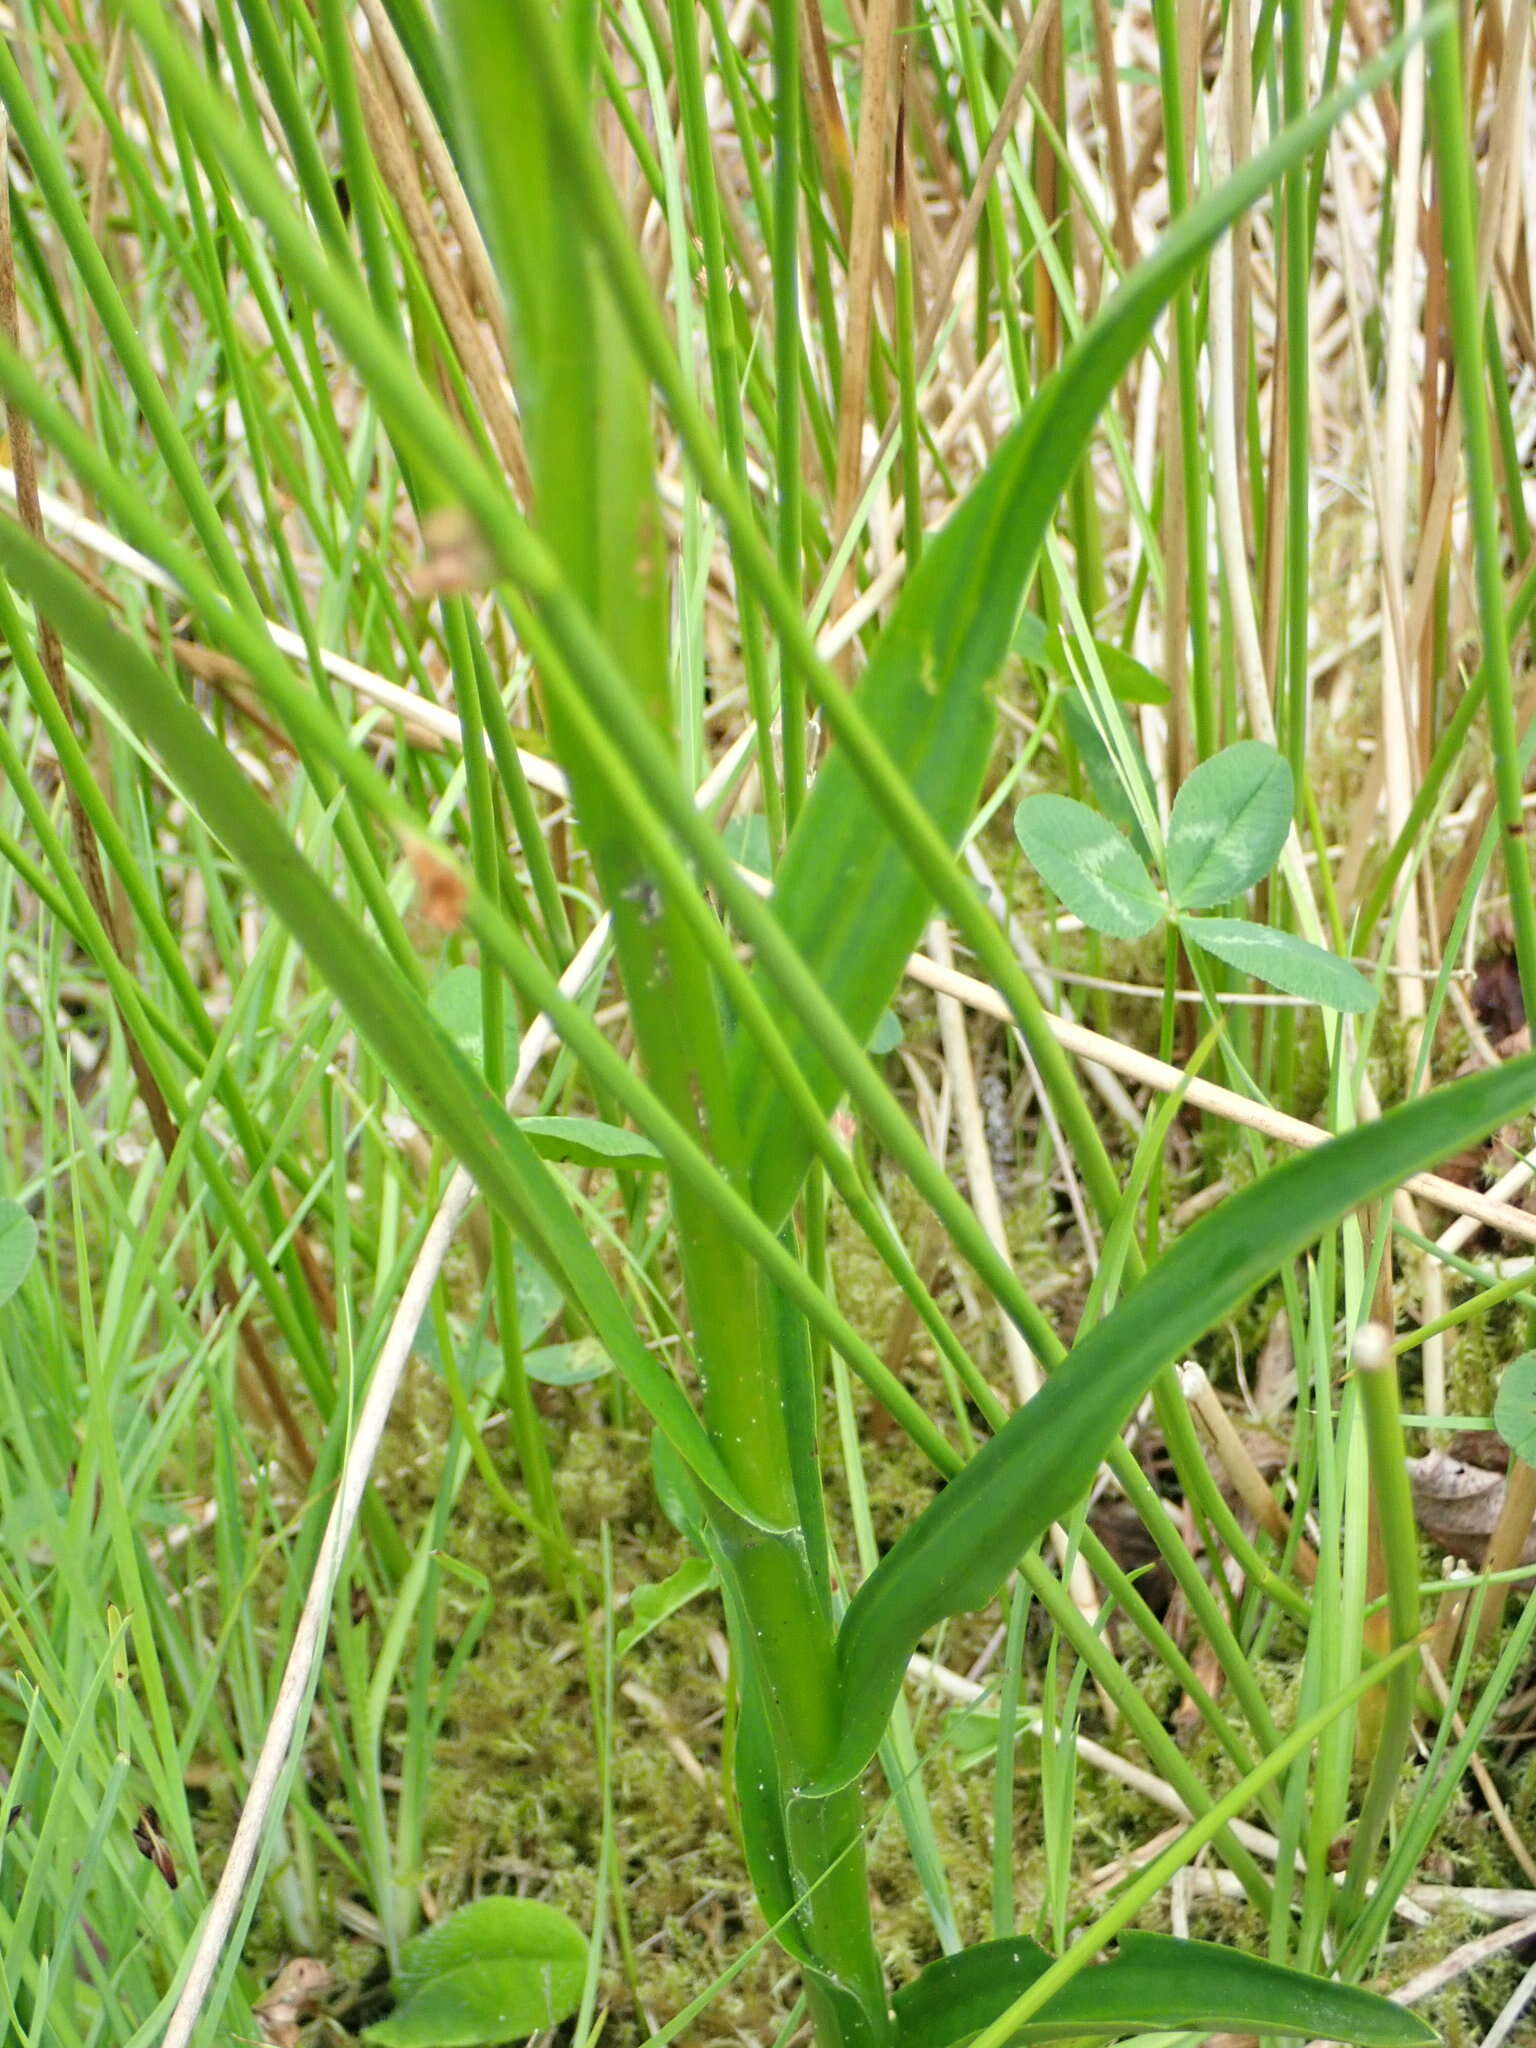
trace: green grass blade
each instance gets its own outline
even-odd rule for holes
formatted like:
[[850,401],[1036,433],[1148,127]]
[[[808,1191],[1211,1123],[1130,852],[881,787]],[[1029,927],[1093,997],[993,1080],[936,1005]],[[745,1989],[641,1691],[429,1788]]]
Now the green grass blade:
[[842,1783],[862,1769],[876,1750],[910,1653],[926,1631],[948,1616],[984,1605],[1025,1550],[1081,1496],[1113,1436],[1159,1373],[1337,1218],[1528,1109],[1536,1092],[1536,1054],[1452,1085],[1272,1171],[1193,1227],[1106,1320],[1077,1345],[1043,1388],[970,1463],[905,1533],[856,1595],[839,1632],[839,1661],[844,1683],[844,1724],[836,1765],[824,1783]]
[[103,694],[133,729],[151,736],[171,775],[196,801],[333,988],[384,1069],[425,1123],[449,1143],[489,1198],[507,1212],[594,1330],[643,1404],[704,1483],[751,1524],[757,1520],[730,1479],[681,1390],[641,1343],[617,1292],[566,1201],[563,1189],[406,980],[332,896],[243,778],[237,766],[141,650],[110,626],[70,573],[12,522],[0,520],[0,563],[47,612],[90,670]]

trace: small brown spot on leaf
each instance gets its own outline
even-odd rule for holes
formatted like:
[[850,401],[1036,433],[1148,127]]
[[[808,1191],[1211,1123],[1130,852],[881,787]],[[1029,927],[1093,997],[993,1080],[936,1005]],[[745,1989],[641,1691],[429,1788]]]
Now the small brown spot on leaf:
[[169,1842],[162,1833],[158,1815],[154,1805],[146,1805],[141,1810],[133,1832],[133,1840],[141,1855],[151,1862],[169,1887],[174,1891],[178,1886],[179,1880]]
[[413,839],[406,843],[405,851],[417,884],[419,910],[434,927],[446,933],[454,933],[462,927],[468,897],[468,887],[455,865],[424,841]]
[[285,1964],[266,1993],[252,2008],[269,2048],[296,2048],[302,2023],[332,1988],[335,1981],[328,1965],[316,1958],[298,1957]]
[[423,522],[424,555],[411,579],[415,594],[429,598],[482,590],[495,581],[495,561],[476,523],[466,509],[460,506],[439,506],[428,513]]

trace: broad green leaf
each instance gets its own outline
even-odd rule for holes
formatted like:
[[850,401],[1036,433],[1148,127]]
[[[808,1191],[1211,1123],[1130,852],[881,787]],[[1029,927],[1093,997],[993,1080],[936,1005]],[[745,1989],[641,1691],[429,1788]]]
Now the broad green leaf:
[[900,1020],[892,1010],[888,1009],[882,1013],[868,1042],[868,1050],[872,1057],[881,1057],[890,1053],[903,1042],[903,1030]]
[[637,1133],[590,1118],[573,1116],[519,1118],[518,1128],[543,1159],[586,1167],[653,1169],[663,1166],[662,1156],[650,1142]]
[[1536,1352],[1526,1352],[1505,1366],[1501,1376],[1493,1414],[1494,1425],[1499,1435],[1512,1451],[1527,1464],[1536,1464]]
[[1208,909],[1236,898],[1271,871],[1285,843],[1294,808],[1294,783],[1289,765],[1275,749],[1257,741],[1241,741],[1199,765],[1179,789],[1170,814],[1165,866],[1170,895],[1177,909]]
[[[612,1361],[596,1339],[584,1338],[566,1342],[533,1346],[523,1352],[523,1365],[528,1378],[543,1384],[566,1387],[590,1383],[612,1372]],[[499,1379],[506,1360],[501,1345],[487,1332],[484,1315],[461,1346],[456,1346],[456,1363],[461,1382],[468,1391]],[[441,1376],[445,1368],[435,1331],[429,1318],[423,1318],[412,1345],[424,1363]],[[535,1319],[531,1339],[539,1334],[541,1324]]]
[[[1113,643],[1095,640],[1092,644],[1106,682],[1119,701],[1163,705],[1170,701],[1169,687],[1140,662]],[[1046,668],[1075,687],[1084,663],[1080,657],[1075,665],[1068,655],[1066,642],[1059,628],[1049,628],[1035,614],[1024,614],[1013,642],[1014,651],[1024,658]]]
[[568,1342],[535,1347],[524,1353],[524,1369],[529,1379],[546,1385],[568,1387],[590,1383],[612,1372],[612,1361],[600,1343],[595,1338],[585,1337]]
[[[1079,690],[1071,689],[1060,700],[1061,715],[1080,760],[1091,791],[1102,813],[1126,835],[1140,859],[1150,864],[1153,856],[1137,812],[1122,782],[1121,771]],[[1158,812],[1155,786],[1141,746],[1125,714],[1116,705],[1115,714],[1121,722],[1123,743],[1130,753],[1152,816]]]
[[701,1554],[705,1551],[705,1505],[693,1474],[663,1433],[658,1428],[651,1435],[651,1473],[659,1504],[671,1525],[686,1538],[695,1551]]
[[[520,1240],[513,1247],[515,1287],[519,1313],[519,1344],[527,1352],[559,1315],[563,1297],[560,1287]],[[486,1292],[471,1330],[455,1348],[455,1361],[463,1384],[470,1389],[500,1377],[505,1363],[501,1345],[488,1329],[492,1297]],[[433,1319],[429,1312],[419,1322],[412,1348],[436,1373],[443,1374],[444,1366]]]
[[398,2002],[393,2014],[365,2030],[363,2038],[378,2048],[490,2048],[559,2024],[578,2007],[587,1966],[587,1941],[578,1928],[557,1908],[530,1899],[491,1897],[471,1902],[403,1946],[395,1984]]
[[694,1556],[688,1558],[664,1580],[636,1587],[630,1603],[631,1620],[618,1636],[615,1647],[617,1655],[623,1656],[656,1627],[717,1583],[715,1568],[707,1558]]
[[1351,964],[1293,934],[1238,918],[1180,919],[1180,932],[1185,942],[1290,995],[1340,1011],[1363,1014],[1376,1006],[1378,992]]
[[0,1200],[0,1304],[9,1301],[21,1287],[33,1262],[37,1244],[37,1229],[32,1217],[22,1204],[9,1199]]
[[[450,969],[435,982],[428,997],[428,1006],[432,1014],[464,1055],[481,1072],[485,1069],[481,969],[471,965],[461,965]],[[505,1045],[510,1065],[515,1064],[517,1042],[515,1029],[509,1019],[505,1036]]]
[[[1376,1994],[1275,1965],[1237,1949],[1129,1930],[1121,1934],[1116,1956],[1078,1974],[1008,2038],[1016,2042],[1038,2042],[1087,2037],[1108,2040],[1143,2030],[1198,2031],[1326,2038],[1367,2048],[1434,2048],[1435,2031],[1413,2013]],[[1030,1939],[1019,1938],[985,1943],[935,1962],[895,1995],[896,2048],[958,2048],[1000,2016],[1053,1962],[1048,1952]]]
[[839,1631],[839,1661],[844,1683],[843,1725],[836,1758],[817,1789],[844,1784],[864,1769],[879,1744],[911,1652],[927,1631],[949,1616],[983,1607],[1024,1552],[1085,1493],[1110,1441],[1160,1372],[1343,1215],[1483,1136],[1536,1102],[1536,1054],[1450,1085],[1272,1170],[1187,1231],[1104,1321],[1079,1342],[1042,1388],[973,1458],[905,1532],[854,1596]]
[[1032,611],[1025,611],[1020,615],[1012,641],[1012,651],[1022,659],[1039,667],[1053,667],[1052,654],[1053,633],[1042,617]]
[[1143,937],[1163,920],[1168,910],[1148,871],[1124,835],[1104,817],[1073,799],[1050,794],[1024,798],[1015,812],[1015,832],[1027,857],[1066,907],[1092,929],[1123,940]]
[[226,750],[138,645],[119,632],[66,567],[11,521],[0,520],[0,564],[45,611],[120,717],[153,748],[173,781],[185,791],[304,950],[421,1123],[444,1139],[489,1199],[501,1207],[608,1351],[617,1369],[702,1482],[751,1524],[759,1520],[731,1479],[682,1390],[644,1345],[610,1277],[569,1206],[562,1180],[537,1155],[404,977],[302,857],[268,805],[258,798]]
[[1171,694],[1168,685],[1143,664],[1115,644],[1096,640],[1094,644],[1104,676],[1117,699],[1124,703],[1167,705]]
[[732,815],[721,831],[722,841],[740,866],[761,877],[768,878],[772,873],[772,861],[766,818],[759,812]]
[[[927,548],[882,634],[855,694],[870,727],[938,830],[955,846],[972,815],[993,736],[989,693],[1013,639],[1019,608],[1053,511],[1091,441],[1098,416],[1165,306],[1221,233],[1328,133],[1338,118],[1399,66],[1411,39],[1402,38],[1185,212],[1150,257],[1136,265],[1029,403],[1019,424],[1000,444],[979,483]],[[883,811],[842,748],[834,748],[822,768],[781,863],[773,901],[790,937],[861,1043],[865,1043],[930,910],[930,890],[893,839]],[[758,1211],[775,1226],[789,1210],[810,1157],[809,1140],[786,1114],[767,1065],[740,1036],[733,1052],[740,1120]],[[764,989],[769,1005],[827,1110],[839,1093],[834,1075],[777,990]]]

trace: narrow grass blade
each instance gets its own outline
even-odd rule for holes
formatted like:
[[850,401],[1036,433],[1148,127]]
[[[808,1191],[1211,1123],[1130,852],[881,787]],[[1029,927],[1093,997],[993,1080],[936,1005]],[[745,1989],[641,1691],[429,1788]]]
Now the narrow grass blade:
[[750,1523],[760,1524],[731,1480],[682,1391],[645,1347],[601,1262],[572,1213],[560,1184],[431,1015],[424,1001],[326,889],[225,751],[144,654],[109,624],[69,572],[12,522],[0,521],[0,564],[39,601],[90,670],[103,693],[132,728],[150,738],[176,782],[195,802],[327,979],[385,1070],[427,1125],[447,1141],[490,1199],[504,1208],[604,1344],[618,1369],[680,1454],[710,1489]]
[[818,1789],[846,1782],[864,1768],[878,1746],[909,1655],[925,1632],[948,1616],[984,1605],[1025,1550],[1084,1493],[1110,1441],[1159,1372],[1342,1215],[1529,1109],[1536,1092],[1536,1054],[1452,1085],[1272,1171],[1187,1232],[1110,1316],[1077,1345],[1043,1388],[974,1458],[892,1548],[852,1601],[839,1632],[839,1660],[844,1686],[844,1724],[835,1765]]

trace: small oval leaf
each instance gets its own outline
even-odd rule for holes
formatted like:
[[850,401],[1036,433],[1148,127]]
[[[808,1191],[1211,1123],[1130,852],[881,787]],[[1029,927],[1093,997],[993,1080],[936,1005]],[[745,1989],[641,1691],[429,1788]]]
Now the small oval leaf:
[[[481,970],[476,966],[460,965],[450,969],[435,982],[428,995],[428,1007],[434,1017],[477,1070],[484,1071],[483,1003]],[[516,1026],[509,1013],[505,1034],[506,1049],[511,1063],[515,1064],[517,1041]]]
[[[1099,730],[1082,694],[1075,690],[1064,693],[1060,701],[1061,716],[1099,810],[1127,836],[1141,860],[1151,863],[1151,849],[1129,793],[1122,782],[1120,766]],[[1151,814],[1157,815],[1156,789],[1142,749],[1129,720],[1117,705],[1113,710],[1120,723],[1122,740],[1135,764],[1135,772]]]
[[1285,843],[1294,807],[1294,782],[1288,763],[1274,748],[1257,741],[1241,741],[1196,767],[1176,795],[1169,821],[1166,870],[1171,899],[1179,909],[1208,909],[1234,899],[1271,871]]
[[[1139,661],[1112,642],[1094,640],[1093,645],[1100,670],[1113,695],[1122,702],[1164,705],[1170,703],[1170,688]],[[1034,614],[1025,614],[1014,640],[1014,651],[1075,685],[1088,664],[1088,657],[1080,653],[1069,658],[1066,641],[1059,629],[1049,629]]]
[[631,1621],[618,1636],[615,1647],[617,1656],[623,1656],[655,1628],[716,1583],[715,1567],[706,1557],[690,1556],[666,1579],[636,1587],[631,1602]]
[[22,1204],[10,1199],[0,1200],[0,1306],[10,1300],[22,1285],[32,1265],[37,1245],[37,1230],[34,1220]]
[[1052,794],[1024,798],[1015,814],[1015,831],[1024,852],[1054,893],[1086,926],[1110,936],[1128,939],[1143,937],[1163,919],[1167,910],[1141,860],[1125,837],[1108,821],[1079,802]]
[[365,2030],[363,2038],[378,2048],[488,2048],[561,2023],[578,2005],[587,1965],[587,1942],[579,1929],[557,1908],[529,1899],[494,1897],[471,1902],[403,1946],[395,1986],[399,2002],[393,2014]]
[[571,1116],[519,1118],[519,1128],[539,1155],[548,1160],[585,1167],[660,1168],[663,1164],[662,1156],[649,1141],[637,1133],[587,1117]]
[[1494,1426],[1499,1435],[1514,1453],[1527,1464],[1536,1465],[1536,1352],[1526,1352],[1504,1367],[1493,1411]]
[[1351,964],[1291,933],[1239,919],[1205,918],[1181,923],[1180,931],[1187,943],[1288,994],[1342,1012],[1363,1013],[1375,1007],[1379,994]]
[[903,1042],[904,1034],[901,1022],[894,1011],[888,1008],[881,1015],[868,1042],[867,1049],[872,1057],[882,1057],[892,1052]]
[[583,1337],[568,1342],[539,1346],[524,1353],[524,1368],[528,1378],[542,1384],[560,1387],[570,1387],[589,1383],[606,1376],[613,1370],[612,1361],[601,1343],[593,1337]]

